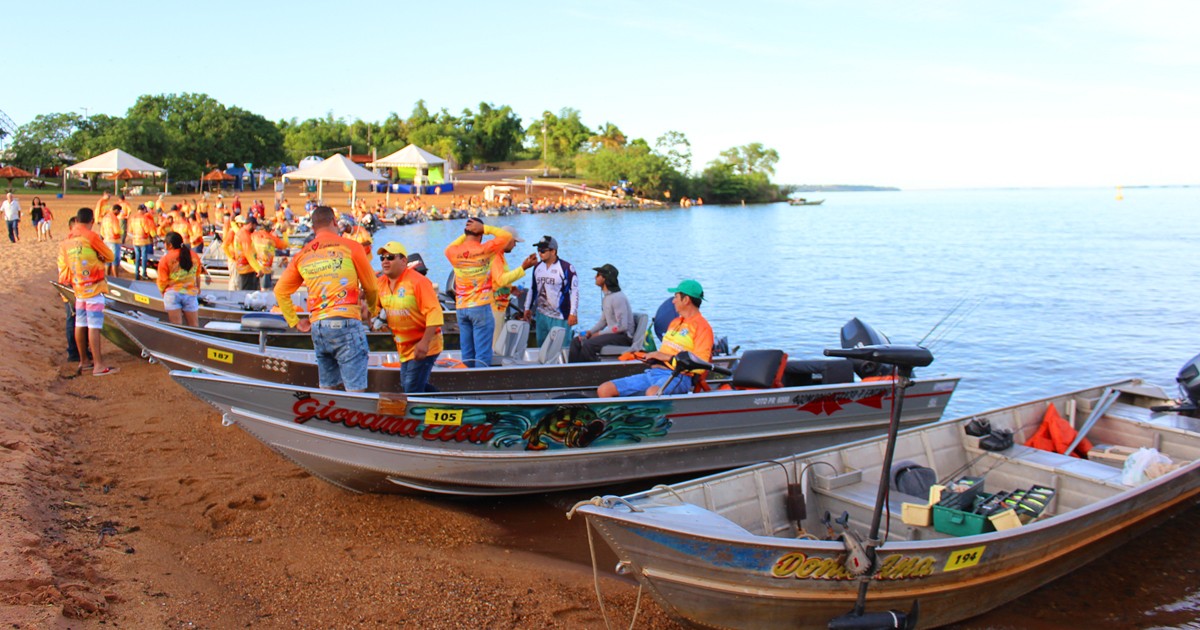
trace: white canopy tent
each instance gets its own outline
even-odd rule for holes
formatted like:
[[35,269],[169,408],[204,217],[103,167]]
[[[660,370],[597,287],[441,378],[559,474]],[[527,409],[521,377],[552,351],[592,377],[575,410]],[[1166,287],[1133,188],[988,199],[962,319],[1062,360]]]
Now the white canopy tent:
[[323,198],[323,181],[329,181],[352,182],[352,190],[351,205],[355,204],[357,191],[357,181],[383,181],[385,178],[354,163],[342,154],[336,154],[331,157],[311,166],[299,169],[283,175],[283,180],[314,180],[318,182],[318,199]]
[[[420,186],[424,171],[433,166],[445,165],[445,180],[450,181],[450,174],[447,161],[411,143],[402,149],[367,164],[367,166],[374,168],[387,167],[385,168],[408,167],[417,169],[414,185]],[[390,186],[388,191],[390,199]]]
[[[167,170],[163,168],[144,161],[120,149],[114,149],[108,152],[70,166],[64,170],[69,173],[81,174],[90,173],[116,173],[125,169],[141,173],[167,174]],[[67,177],[63,176],[63,191],[66,192],[67,184]],[[116,192],[117,180],[114,180],[114,192]],[[166,180],[164,176],[164,191],[166,187]]]

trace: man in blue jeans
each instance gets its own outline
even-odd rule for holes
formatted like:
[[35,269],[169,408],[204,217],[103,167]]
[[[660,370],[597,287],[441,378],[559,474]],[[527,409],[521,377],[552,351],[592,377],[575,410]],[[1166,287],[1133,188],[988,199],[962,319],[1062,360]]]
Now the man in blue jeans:
[[[493,334],[495,322],[492,312],[494,297],[493,259],[502,254],[513,238],[512,234],[504,230],[485,225],[481,219],[472,218],[467,220],[463,235],[459,237],[445,249],[445,255],[454,269],[456,311],[459,328],[462,361],[469,367],[489,367],[493,356]],[[485,235],[493,235],[491,240],[482,242]]]

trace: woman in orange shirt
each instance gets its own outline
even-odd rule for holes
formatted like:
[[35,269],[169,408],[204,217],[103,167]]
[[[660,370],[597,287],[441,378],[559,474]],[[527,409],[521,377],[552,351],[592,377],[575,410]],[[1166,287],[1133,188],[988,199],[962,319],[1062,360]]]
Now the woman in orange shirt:
[[183,237],[178,233],[173,231],[167,233],[165,240],[167,253],[159,260],[157,284],[163,295],[165,310],[171,323],[180,324],[186,322],[187,326],[198,327],[198,316],[199,274],[203,272],[207,279],[208,275],[203,268],[199,256],[184,245]]

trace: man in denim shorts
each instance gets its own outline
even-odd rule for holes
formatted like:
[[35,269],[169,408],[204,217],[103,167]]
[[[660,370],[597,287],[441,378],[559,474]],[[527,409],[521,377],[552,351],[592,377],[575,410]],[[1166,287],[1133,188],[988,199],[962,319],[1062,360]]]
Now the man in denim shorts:
[[[320,387],[324,389],[343,387],[347,391],[365,391],[367,386],[368,347],[359,299],[364,296],[369,309],[369,318],[373,318],[379,309],[376,277],[364,249],[359,243],[337,235],[334,210],[327,206],[318,206],[310,215],[315,237],[293,257],[274,290],[281,311],[289,325],[303,332],[311,331],[318,367]],[[308,319],[300,319],[296,314],[292,296],[302,284],[307,288]]]

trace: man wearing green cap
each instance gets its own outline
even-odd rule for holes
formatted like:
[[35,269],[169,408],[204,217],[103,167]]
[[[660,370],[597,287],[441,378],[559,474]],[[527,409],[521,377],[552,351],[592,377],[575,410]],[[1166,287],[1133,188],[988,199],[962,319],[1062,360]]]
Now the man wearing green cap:
[[[704,297],[704,292],[699,282],[689,279],[668,290],[674,294],[673,305],[678,315],[671,323],[664,336],[659,350],[648,353],[644,361],[663,364],[649,368],[642,373],[604,383],[597,389],[598,397],[635,396],[640,395],[655,396],[661,393],[670,395],[691,392],[697,379],[703,376],[703,370],[682,373],[675,379],[671,380],[675,354],[686,351],[705,361],[712,361],[713,333],[710,325],[700,313],[700,307]],[[665,390],[662,389],[670,379],[670,386]]]

